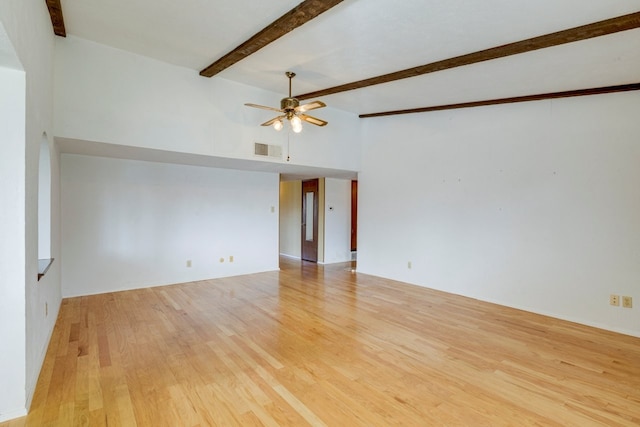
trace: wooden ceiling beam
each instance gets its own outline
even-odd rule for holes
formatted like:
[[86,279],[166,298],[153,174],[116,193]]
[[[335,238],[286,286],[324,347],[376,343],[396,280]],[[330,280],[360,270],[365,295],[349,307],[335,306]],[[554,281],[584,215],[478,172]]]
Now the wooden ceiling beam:
[[60,0],[45,0],[50,16],[53,28],[55,34],[62,37],[66,37],[66,32]]
[[427,112],[457,109],[503,104],[563,98],[613,93],[640,90],[640,83],[629,84],[567,91],[505,98],[444,105],[391,111],[363,114],[358,115],[361,118],[367,118]]
[[439,71],[528,52],[615,33],[640,27],[640,11],[602,21],[544,35],[447,59],[379,76],[295,96],[300,100],[315,98],[408,78]]
[[211,77],[237,62],[254,53],[274,41],[291,31],[311,20],[343,1],[344,0],[305,0],[298,5],[227,54],[199,72],[201,76]]

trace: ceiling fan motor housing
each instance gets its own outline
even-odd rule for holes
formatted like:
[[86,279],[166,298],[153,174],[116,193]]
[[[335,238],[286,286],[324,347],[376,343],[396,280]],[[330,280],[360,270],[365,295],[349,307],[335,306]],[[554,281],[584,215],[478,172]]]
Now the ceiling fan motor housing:
[[292,116],[294,113],[295,108],[299,106],[299,100],[295,98],[289,97],[287,98],[283,98],[281,101],[281,109],[287,114],[287,118],[291,119],[290,115]]

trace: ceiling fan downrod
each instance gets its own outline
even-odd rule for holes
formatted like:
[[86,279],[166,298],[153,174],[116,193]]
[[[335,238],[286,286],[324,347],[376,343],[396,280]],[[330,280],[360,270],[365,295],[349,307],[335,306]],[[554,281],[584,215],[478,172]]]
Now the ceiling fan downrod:
[[285,73],[289,80],[289,98],[293,97],[292,96],[292,80],[296,75],[294,72],[288,71]]

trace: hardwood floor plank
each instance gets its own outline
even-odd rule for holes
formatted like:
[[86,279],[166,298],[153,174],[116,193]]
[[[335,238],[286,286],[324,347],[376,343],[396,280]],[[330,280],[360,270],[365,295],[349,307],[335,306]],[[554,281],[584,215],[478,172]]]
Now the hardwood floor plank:
[[352,272],[352,264],[324,266],[282,259],[281,271],[67,299],[63,301],[28,417],[1,424],[2,427],[87,425],[94,426],[251,426],[347,425],[352,426],[423,425],[522,426],[606,425],[621,426],[640,425],[640,339],[415,286]]

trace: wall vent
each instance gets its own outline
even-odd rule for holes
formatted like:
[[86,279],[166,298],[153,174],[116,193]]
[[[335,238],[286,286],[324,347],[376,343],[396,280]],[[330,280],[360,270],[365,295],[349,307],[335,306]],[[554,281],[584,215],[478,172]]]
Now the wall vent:
[[257,156],[262,156],[282,159],[282,147],[278,145],[272,145],[255,142],[254,145],[254,154]]

